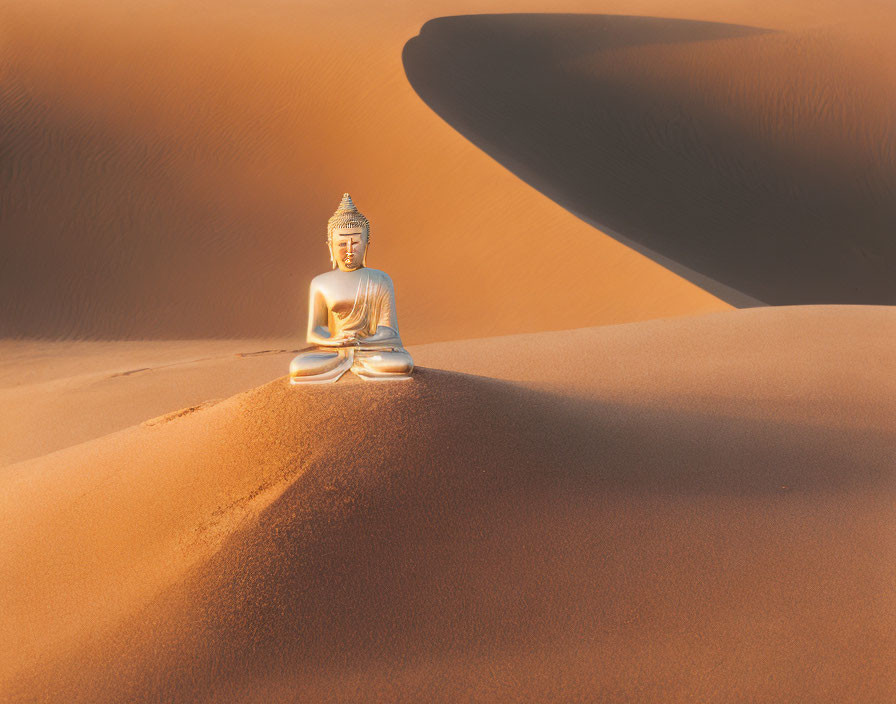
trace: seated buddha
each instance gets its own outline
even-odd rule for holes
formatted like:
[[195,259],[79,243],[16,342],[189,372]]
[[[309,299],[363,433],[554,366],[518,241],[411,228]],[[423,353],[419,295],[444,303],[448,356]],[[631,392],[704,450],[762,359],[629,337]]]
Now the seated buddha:
[[310,284],[307,341],[312,347],[299,353],[290,363],[290,380],[291,384],[335,382],[348,370],[365,380],[388,380],[409,379],[414,366],[412,358],[402,346],[396,317],[394,289],[390,277],[384,272],[366,266],[366,253],[370,239],[370,223],[358,210],[347,192],[327,226],[327,240],[333,270],[316,276]]

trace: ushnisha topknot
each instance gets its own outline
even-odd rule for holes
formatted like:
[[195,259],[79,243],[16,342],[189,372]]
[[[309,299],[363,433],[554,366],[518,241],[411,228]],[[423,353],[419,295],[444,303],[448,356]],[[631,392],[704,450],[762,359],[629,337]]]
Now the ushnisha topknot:
[[370,238],[370,224],[368,219],[357,208],[353,202],[349,193],[344,193],[341,201],[333,216],[328,220],[327,229],[327,243],[332,242],[332,234],[334,229],[338,227],[362,227],[366,233],[366,239],[369,244]]

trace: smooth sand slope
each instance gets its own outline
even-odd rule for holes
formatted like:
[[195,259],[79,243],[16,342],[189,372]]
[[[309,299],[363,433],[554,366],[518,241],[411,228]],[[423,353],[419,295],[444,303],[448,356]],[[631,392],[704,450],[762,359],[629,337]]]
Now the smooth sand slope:
[[[0,631],[0,700],[17,702],[570,701],[891,701],[896,699],[896,557],[893,544],[896,455],[896,307],[845,306],[727,309],[760,301],[894,303],[894,9],[885,3],[861,2],[573,1],[403,0],[381,3],[254,0],[125,3],[0,0]],[[292,389],[280,377],[303,334],[308,278],[328,267],[323,225],[347,189],[373,222],[370,264],[393,275],[404,342],[422,368],[412,382]]]
[[0,137],[3,183],[0,200],[0,336],[184,339],[211,336],[227,338],[289,334],[304,323],[308,279],[329,268],[324,225],[347,190],[373,222],[370,265],[388,270],[399,291],[400,320],[408,343],[575,327],[726,309],[719,300],[594,229],[518,179],[449,126],[418,97],[405,76],[401,49],[427,19],[454,11],[451,3],[400,3],[385,10],[376,3],[190,2],[76,3],[37,0],[32,3],[0,3]]
[[[389,270],[399,289],[402,321],[410,343],[612,323],[725,308],[717,299],[668,272],[669,267],[737,305],[751,301],[731,286],[767,302],[893,302],[894,97],[893,8],[878,2],[748,2],[629,0],[590,2],[407,0],[389,3],[256,1],[111,3],[36,0],[0,5],[0,336],[176,338],[288,335],[302,318],[306,281],[327,266],[322,229],[343,191],[350,190],[374,224],[371,264]],[[573,18],[553,15],[443,18],[505,11],[575,13]],[[651,255],[662,268],[589,225],[588,221]]]
[[266,382],[284,373],[301,339],[298,334],[291,339],[247,340],[133,341],[0,341],[0,466],[35,457],[123,429],[152,417],[185,407],[227,397]]
[[766,25],[770,13],[759,11],[745,25],[703,20],[589,14],[499,14],[436,18],[404,46],[404,65],[413,87],[446,121],[540,191],[624,241],[659,255],[657,260],[739,304],[699,274],[770,304],[829,303],[896,304],[896,50],[891,40],[896,18],[877,24],[851,24],[780,31]]
[[355,382],[297,390],[282,379],[219,403],[150,420],[142,425],[5,469],[0,481],[3,689],[13,701],[268,701],[476,700],[731,701],[886,701],[896,696],[893,516],[896,458],[896,363],[891,352],[896,320],[890,308],[835,307],[762,309],[575,331],[416,347],[418,361],[474,373],[423,368],[413,382],[378,385]]

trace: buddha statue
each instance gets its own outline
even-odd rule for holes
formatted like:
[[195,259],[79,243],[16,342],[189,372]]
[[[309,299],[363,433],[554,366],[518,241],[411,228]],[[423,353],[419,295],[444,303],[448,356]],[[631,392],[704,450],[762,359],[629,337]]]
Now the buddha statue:
[[414,366],[412,358],[402,346],[396,316],[393,284],[387,273],[366,266],[366,254],[370,239],[370,225],[368,219],[358,211],[349,194],[345,193],[339,206],[327,224],[327,240],[333,270],[316,276],[310,283],[307,340],[312,347],[299,353],[290,363],[290,382],[294,384],[335,382],[348,370],[365,380],[390,380],[409,379]]

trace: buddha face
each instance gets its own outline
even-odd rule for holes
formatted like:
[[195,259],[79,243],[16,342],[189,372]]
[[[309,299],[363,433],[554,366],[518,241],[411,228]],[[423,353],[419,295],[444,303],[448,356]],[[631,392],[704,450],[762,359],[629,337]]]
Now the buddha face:
[[353,271],[363,266],[367,245],[367,235],[363,227],[345,227],[334,229],[332,234],[331,249],[333,260],[341,271]]

